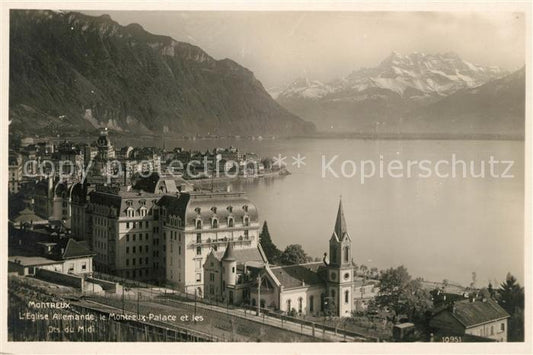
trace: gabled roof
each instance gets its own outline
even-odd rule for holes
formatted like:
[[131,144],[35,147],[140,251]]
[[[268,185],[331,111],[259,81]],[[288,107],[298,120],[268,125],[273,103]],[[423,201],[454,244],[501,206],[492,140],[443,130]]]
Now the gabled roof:
[[[73,239],[68,239],[64,247],[64,251],[62,255],[61,254],[62,259],[68,259],[94,255],[94,253],[86,247],[86,244],[78,242]],[[58,247],[63,247],[64,243],[58,243]]]
[[320,275],[323,268],[323,262],[315,262],[313,263],[283,266],[277,266],[269,267],[272,273],[282,286],[286,288],[291,288],[321,284],[325,283],[323,278]]
[[496,320],[511,317],[508,313],[492,299],[486,299],[485,301],[479,300],[472,302],[469,300],[459,301],[454,303],[454,308],[453,312],[449,309],[443,311],[451,312],[449,313],[466,328]]

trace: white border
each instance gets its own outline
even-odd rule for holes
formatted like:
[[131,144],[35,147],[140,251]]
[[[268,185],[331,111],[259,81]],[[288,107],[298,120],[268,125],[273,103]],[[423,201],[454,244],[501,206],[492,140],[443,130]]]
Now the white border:
[[[407,354],[447,353],[454,354],[533,354],[531,327],[532,312],[531,291],[532,269],[531,246],[532,218],[531,159],[533,151],[532,139],[531,104],[531,67],[532,29],[531,14],[532,5],[531,1],[500,2],[462,1],[429,2],[417,1],[404,2],[394,1],[385,2],[359,1],[198,1],[193,2],[179,1],[115,1],[39,1],[2,1],[0,18],[1,38],[0,78],[1,84],[0,97],[1,119],[1,165],[4,171],[0,176],[0,186],[7,186],[7,169],[8,113],[9,9],[24,9],[113,10],[194,10],[217,11],[479,11],[517,11],[525,13],[526,25],[526,90],[525,197],[525,241],[524,248],[525,272],[524,285],[526,292],[525,325],[526,343],[470,343],[452,344],[430,343],[269,343],[67,343],[42,342],[7,343],[7,264],[4,260],[0,266],[0,278],[3,282],[4,291],[0,293],[1,314],[0,327],[0,352],[43,354],[76,353],[90,354],[125,353],[137,354],[156,353],[181,353],[246,354],[250,353],[265,354],[347,354],[351,353],[374,354],[388,353]],[[3,255],[7,257],[7,220],[4,216],[0,221],[0,230],[3,231],[0,243]],[[7,189],[1,189],[2,212],[7,213]]]

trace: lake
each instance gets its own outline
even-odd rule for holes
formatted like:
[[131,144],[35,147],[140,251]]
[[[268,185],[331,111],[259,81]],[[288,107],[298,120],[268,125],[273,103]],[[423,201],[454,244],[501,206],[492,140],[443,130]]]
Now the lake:
[[[281,178],[235,183],[232,189],[245,191],[258,208],[261,220],[267,220],[274,243],[281,249],[290,244],[301,244],[306,252],[313,257],[321,257],[328,248],[341,195],[356,264],[382,268],[405,265],[413,276],[421,276],[427,280],[438,281],[445,279],[467,285],[472,281],[472,273],[476,272],[476,286],[486,286],[489,281],[500,283],[510,271],[523,285],[524,249],[524,141],[422,140],[303,139],[248,140],[166,140],[166,148],[180,146],[189,149],[204,150],[208,148],[235,146],[246,152],[253,152],[266,157],[281,155],[289,157],[285,161],[292,175]],[[467,161],[467,177],[462,177],[463,165],[456,165],[456,176],[441,177],[447,173],[451,175],[452,170],[443,163],[438,170],[441,176],[426,176],[414,166],[411,176],[397,177],[398,171],[368,178],[361,184],[359,169],[354,175],[353,163],[346,163],[343,177],[341,169],[341,161],[373,160],[377,169],[381,157],[385,165],[393,159],[403,162],[428,160],[434,163],[440,160],[450,161],[455,153],[455,159]],[[513,178],[494,177],[490,175],[488,162],[492,155],[496,161],[515,161],[505,175]],[[470,161],[474,163],[474,174],[480,174],[481,161],[485,161],[485,177],[473,177],[468,170]],[[338,158],[330,165],[338,177],[326,170],[325,178],[322,173],[323,159],[327,164],[337,154]],[[305,156],[304,165],[294,167],[292,156]],[[494,171],[494,175],[503,175],[505,166],[501,163]],[[146,141],[145,145],[163,144],[162,142]],[[141,141],[137,140],[129,144],[142,145]]]

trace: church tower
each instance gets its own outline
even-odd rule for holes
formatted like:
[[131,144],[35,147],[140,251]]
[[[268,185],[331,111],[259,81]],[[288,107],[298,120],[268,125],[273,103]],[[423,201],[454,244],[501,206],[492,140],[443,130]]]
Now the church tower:
[[329,310],[339,316],[350,316],[353,308],[353,292],[352,288],[353,282],[353,271],[351,251],[351,239],[348,233],[341,199],[339,205],[334,230],[329,242],[329,260],[327,278],[327,287],[328,291],[327,298]]

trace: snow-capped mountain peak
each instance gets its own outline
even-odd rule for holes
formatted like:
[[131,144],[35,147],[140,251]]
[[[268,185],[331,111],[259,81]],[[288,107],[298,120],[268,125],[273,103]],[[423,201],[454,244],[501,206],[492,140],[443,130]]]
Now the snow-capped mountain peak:
[[464,88],[472,88],[501,77],[508,73],[497,67],[486,67],[470,63],[460,58],[457,54],[452,52],[433,54],[428,54],[416,52],[406,55],[394,51],[377,66],[373,68],[362,68],[351,73],[342,79],[327,83],[323,83],[305,78],[297,79],[279,93],[278,98],[284,100],[293,98],[318,100],[333,95],[347,98],[351,95],[357,95],[371,89],[388,90],[403,97],[446,96]]

